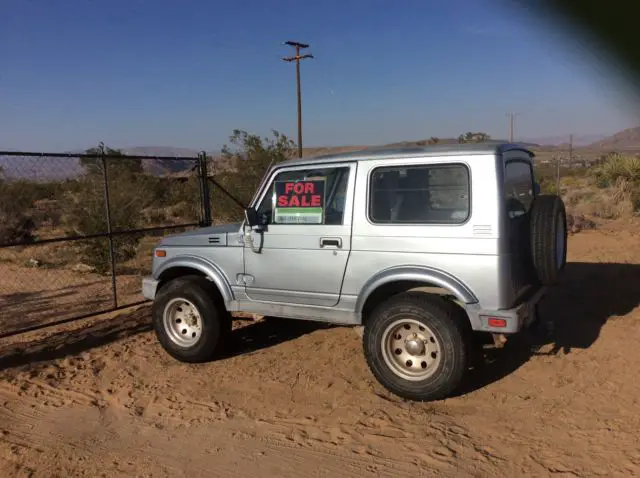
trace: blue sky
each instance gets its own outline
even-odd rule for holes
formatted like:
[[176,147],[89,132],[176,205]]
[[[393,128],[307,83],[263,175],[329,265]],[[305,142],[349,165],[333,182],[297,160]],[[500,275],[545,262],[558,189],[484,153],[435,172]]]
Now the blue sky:
[[211,150],[222,146],[235,127],[266,136],[272,128],[296,138],[295,67],[279,59],[292,51],[281,43],[289,39],[309,43],[316,58],[302,62],[304,145],[373,144],[438,136],[455,136],[464,131],[485,131],[495,137],[507,137],[507,111],[517,111],[516,139],[575,134],[611,133],[639,124],[637,103],[631,102],[614,69],[596,61],[597,56],[582,40],[560,35],[531,16],[490,0],[303,1],[283,0],[190,1],[148,0],[0,0],[0,149],[9,148],[56,151],[91,147],[101,140],[112,147],[169,146]]

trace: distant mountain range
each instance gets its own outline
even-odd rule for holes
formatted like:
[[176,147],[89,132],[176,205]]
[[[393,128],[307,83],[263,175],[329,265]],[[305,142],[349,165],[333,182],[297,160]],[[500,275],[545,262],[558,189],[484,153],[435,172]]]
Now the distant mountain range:
[[[560,135],[554,136],[532,138],[528,139],[527,142],[539,145],[541,147],[547,146],[552,147],[564,147],[569,145],[570,135]],[[583,147],[588,146],[595,142],[603,140],[606,136],[599,134],[592,134],[588,135],[573,135],[572,141],[574,147]]]
[[[126,148],[120,149],[124,154],[146,156],[158,156],[181,157],[198,157],[199,151],[187,148],[164,147],[158,146],[137,146],[139,147]],[[211,152],[207,152],[208,154],[212,154]]]
[[589,149],[596,149],[612,151],[640,151],[640,127],[635,127],[626,129],[615,134],[595,141],[589,145]]
[[[0,156],[0,168],[4,177],[10,179],[27,179],[45,181],[71,179],[79,176],[84,172],[78,158],[53,158],[45,156]],[[143,166],[148,173],[157,176],[188,171],[194,167],[199,152],[195,149],[157,146],[140,146],[122,149],[123,154],[139,156],[156,156],[176,158],[194,158],[194,160],[186,159],[143,159]],[[640,151],[640,127],[626,129],[610,136],[600,135],[573,135],[573,148],[612,151]],[[534,138],[518,142],[532,148],[568,148],[569,135]],[[371,147],[367,146],[346,145],[330,147],[308,147],[303,150],[304,156],[349,151]],[[415,146],[428,144],[428,140],[421,140],[392,143],[384,146]],[[455,143],[458,138],[440,138],[440,143]],[[209,157],[217,157],[220,151],[207,151]],[[505,140],[491,140],[491,142],[500,142]],[[80,153],[79,150],[71,153]]]
[[[126,148],[122,149],[123,154],[138,156],[184,157],[185,158],[198,158],[199,151],[185,148],[162,147],[154,146],[139,146],[141,147]],[[196,164],[195,160],[144,159],[143,164],[144,170],[157,177],[169,173],[178,173],[183,171],[192,169]],[[211,151],[206,154],[212,155]]]
[[[8,179],[29,179],[37,181],[55,181],[76,178],[84,172],[79,159],[75,157],[64,158],[45,156],[6,156],[0,156],[0,168],[4,177]],[[143,166],[146,172],[155,176],[159,176],[169,173],[176,173],[192,169],[196,165],[195,160],[198,156],[199,152],[193,149],[155,146],[142,146],[138,147],[126,148],[121,149],[123,154],[137,156],[151,156],[186,158],[194,158],[194,160],[186,159],[143,159]],[[206,153],[212,157],[220,153],[216,151]],[[84,151],[70,151],[69,154],[80,154]]]

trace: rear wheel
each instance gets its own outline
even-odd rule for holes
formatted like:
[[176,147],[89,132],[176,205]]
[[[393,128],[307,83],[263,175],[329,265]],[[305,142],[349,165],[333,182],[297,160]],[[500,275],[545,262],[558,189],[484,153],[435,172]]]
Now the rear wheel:
[[365,356],[369,367],[376,379],[387,389],[399,397],[417,401],[431,401],[445,398],[457,389],[462,381],[469,361],[470,341],[471,336],[463,316],[454,304],[448,304],[445,300],[422,293],[409,292],[400,294],[383,303],[374,310],[364,329],[363,344]]
[[544,285],[552,285],[557,282],[566,264],[567,244],[568,233],[566,212],[564,204],[561,198],[555,195],[540,195],[534,200],[531,211],[531,245],[533,265],[539,281]]
[[200,362],[210,360],[218,354],[226,343],[231,330],[231,318],[223,306],[216,301],[211,284],[204,278],[191,276],[174,279],[160,290],[154,301],[152,309],[154,331],[161,345],[167,353],[177,360],[184,362]]

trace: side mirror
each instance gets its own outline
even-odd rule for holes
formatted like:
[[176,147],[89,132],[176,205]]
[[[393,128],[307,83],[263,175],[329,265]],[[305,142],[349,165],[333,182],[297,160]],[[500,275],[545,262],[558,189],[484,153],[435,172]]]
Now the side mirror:
[[247,223],[250,227],[254,227],[261,224],[260,223],[260,222],[258,214],[255,208],[253,207],[249,207],[244,210],[245,219]]
[[536,181],[535,183],[534,181],[534,193],[536,196],[540,194],[541,190],[540,184]]

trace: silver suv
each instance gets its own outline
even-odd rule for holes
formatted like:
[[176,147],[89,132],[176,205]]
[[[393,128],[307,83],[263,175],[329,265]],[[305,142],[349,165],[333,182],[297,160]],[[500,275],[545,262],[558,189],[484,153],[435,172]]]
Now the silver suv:
[[556,282],[566,263],[567,226],[564,202],[556,195],[540,195],[534,176],[532,152],[516,144],[467,144],[367,150],[286,161],[270,167],[241,223],[206,228],[163,238],[154,251],[152,275],[143,279],[143,296],[153,301],[153,323],[160,344],[175,359],[189,363],[211,359],[227,341],[233,312],[246,312],[266,316],[320,321],[344,325],[363,326],[363,350],[372,374],[386,389],[403,398],[422,401],[446,398],[460,385],[469,366],[476,332],[509,335],[526,328],[537,319],[537,303],[548,287]]

